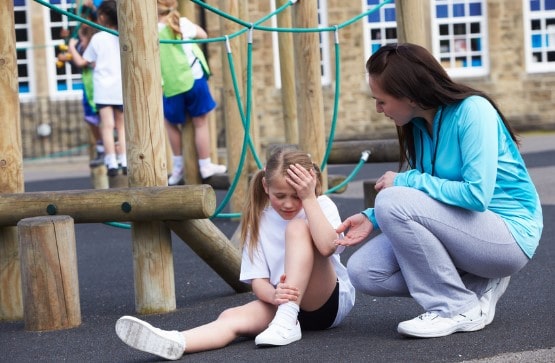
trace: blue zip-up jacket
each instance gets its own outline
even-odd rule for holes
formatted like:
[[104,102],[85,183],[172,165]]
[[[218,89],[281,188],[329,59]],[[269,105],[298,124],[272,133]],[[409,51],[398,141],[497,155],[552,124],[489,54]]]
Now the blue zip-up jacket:
[[[439,108],[433,122],[433,137],[428,133],[424,119],[413,119],[416,160],[415,168],[398,174],[393,185],[411,187],[422,191],[440,202],[478,212],[489,210],[500,216],[504,221],[518,244],[528,257],[532,257],[539,243],[543,227],[542,211],[538,194],[532,182],[516,144],[511,137],[498,113],[488,100],[479,96],[472,96],[458,103]],[[372,207],[363,212],[370,220],[376,229],[379,228]]]

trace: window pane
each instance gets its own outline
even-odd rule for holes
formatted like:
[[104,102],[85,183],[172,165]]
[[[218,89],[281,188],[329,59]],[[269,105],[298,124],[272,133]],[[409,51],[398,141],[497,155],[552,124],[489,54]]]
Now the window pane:
[[462,23],[457,23],[459,24],[454,24],[453,28],[454,30],[454,32],[452,32],[456,35],[461,35],[466,34],[466,24]]
[[436,14],[437,18],[447,18],[448,16],[448,7],[445,5],[437,5],[436,8]]
[[555,0],[545,0],[545,10],[554,10],[555,8]]
[[469,6],[469,15],[472,16],[480,16],[482,15],[481,4],[479,3],[470,3]]
[[386,9],[388,8],[384,9],[384,15],[385,21],[396,21],[395,16],[395,9],[389,8],[390,9]]
[[454,4],[453,7],[453,16],[456,17],[465,17],[464,4]]

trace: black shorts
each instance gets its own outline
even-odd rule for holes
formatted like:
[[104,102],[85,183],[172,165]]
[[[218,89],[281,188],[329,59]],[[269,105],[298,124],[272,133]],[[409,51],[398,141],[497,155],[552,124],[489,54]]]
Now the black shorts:
[[301,309],[299,312],[298,319],[302,330],[323,330],[329,328],[333,323],[337,315],[339,300],[339,282],[337,282],[334,290],[328,300],[318,309],[314,311],[305,311]]

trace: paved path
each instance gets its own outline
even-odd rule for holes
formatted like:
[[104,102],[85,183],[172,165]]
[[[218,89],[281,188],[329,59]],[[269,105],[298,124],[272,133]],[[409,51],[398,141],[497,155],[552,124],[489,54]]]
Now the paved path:
[[[406,339],[396,333],[396,325],[421,313],[419,306],[410,298],[379,298],[358,294],[356,305],[342,326],[328,331],[305,333],[301,341],[284,348],[256,349],[252,340],[241,339],[224,349],[185,356],[183,361],[206,362],[448,362],[555,362],[555,273],[554,269],[555,251],[555,134],[527,134],[524,139],[523,154],[540,194],[544,212],[545,230],[536,255],[527,266],[513,277],[506,293],[498,304],[495,321],[484,330],[434,339]],[[76,228],[82,323],[77,329],[49,332],[26,332],[22,322],[0,322],[0,362],[156,362],[156,357],[127,348],[115,335],[114,322],[122,315],[134,315],[133,267],[130,231],[99,224],[77,224]],[[166,329],[186,329],[211,320],[224,308],[251,300],[251,293],[237,294],[178,238],[173,236],[177,310],[171,313],[143,316],[145,320]],[[85,189],[91,188],[87,160],[77,158],[62,165],[42,162],[25,163],[26,191]],[[333,196],[344,218],[363,209],[362,180],[378,176],[385,170],[395,168],[395,164],[374,164],[368,163],[349,186],[347,192]],[[227,220],[214,220],[218,227],[229,237],[237,229],[237,223]],[[329,168],[332,174],[348,174],[355,165],[333,166]],[[341,257],[345,262],[355,249],[348,249]],[[218,201],[222,201],[225,191],[217,191]]]

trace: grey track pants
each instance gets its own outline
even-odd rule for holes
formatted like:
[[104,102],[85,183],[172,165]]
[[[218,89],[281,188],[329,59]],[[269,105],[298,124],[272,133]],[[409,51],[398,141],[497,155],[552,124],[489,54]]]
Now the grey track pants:
[[491,211],[476,212],[444,204],[413,188],[401,187],[390,187],[379,192],[375,202],[376,217],[382,233],[364,244],[352,255],[347,264],[349,275],[353,284],[358,291],[375,296],[411,296],[427,311],[433,311],[444,317],[449,317],[465,312],[476,306],[487,285],[489,279],[508,276],[520,270],[529,260],[517,244],[502,219]]

